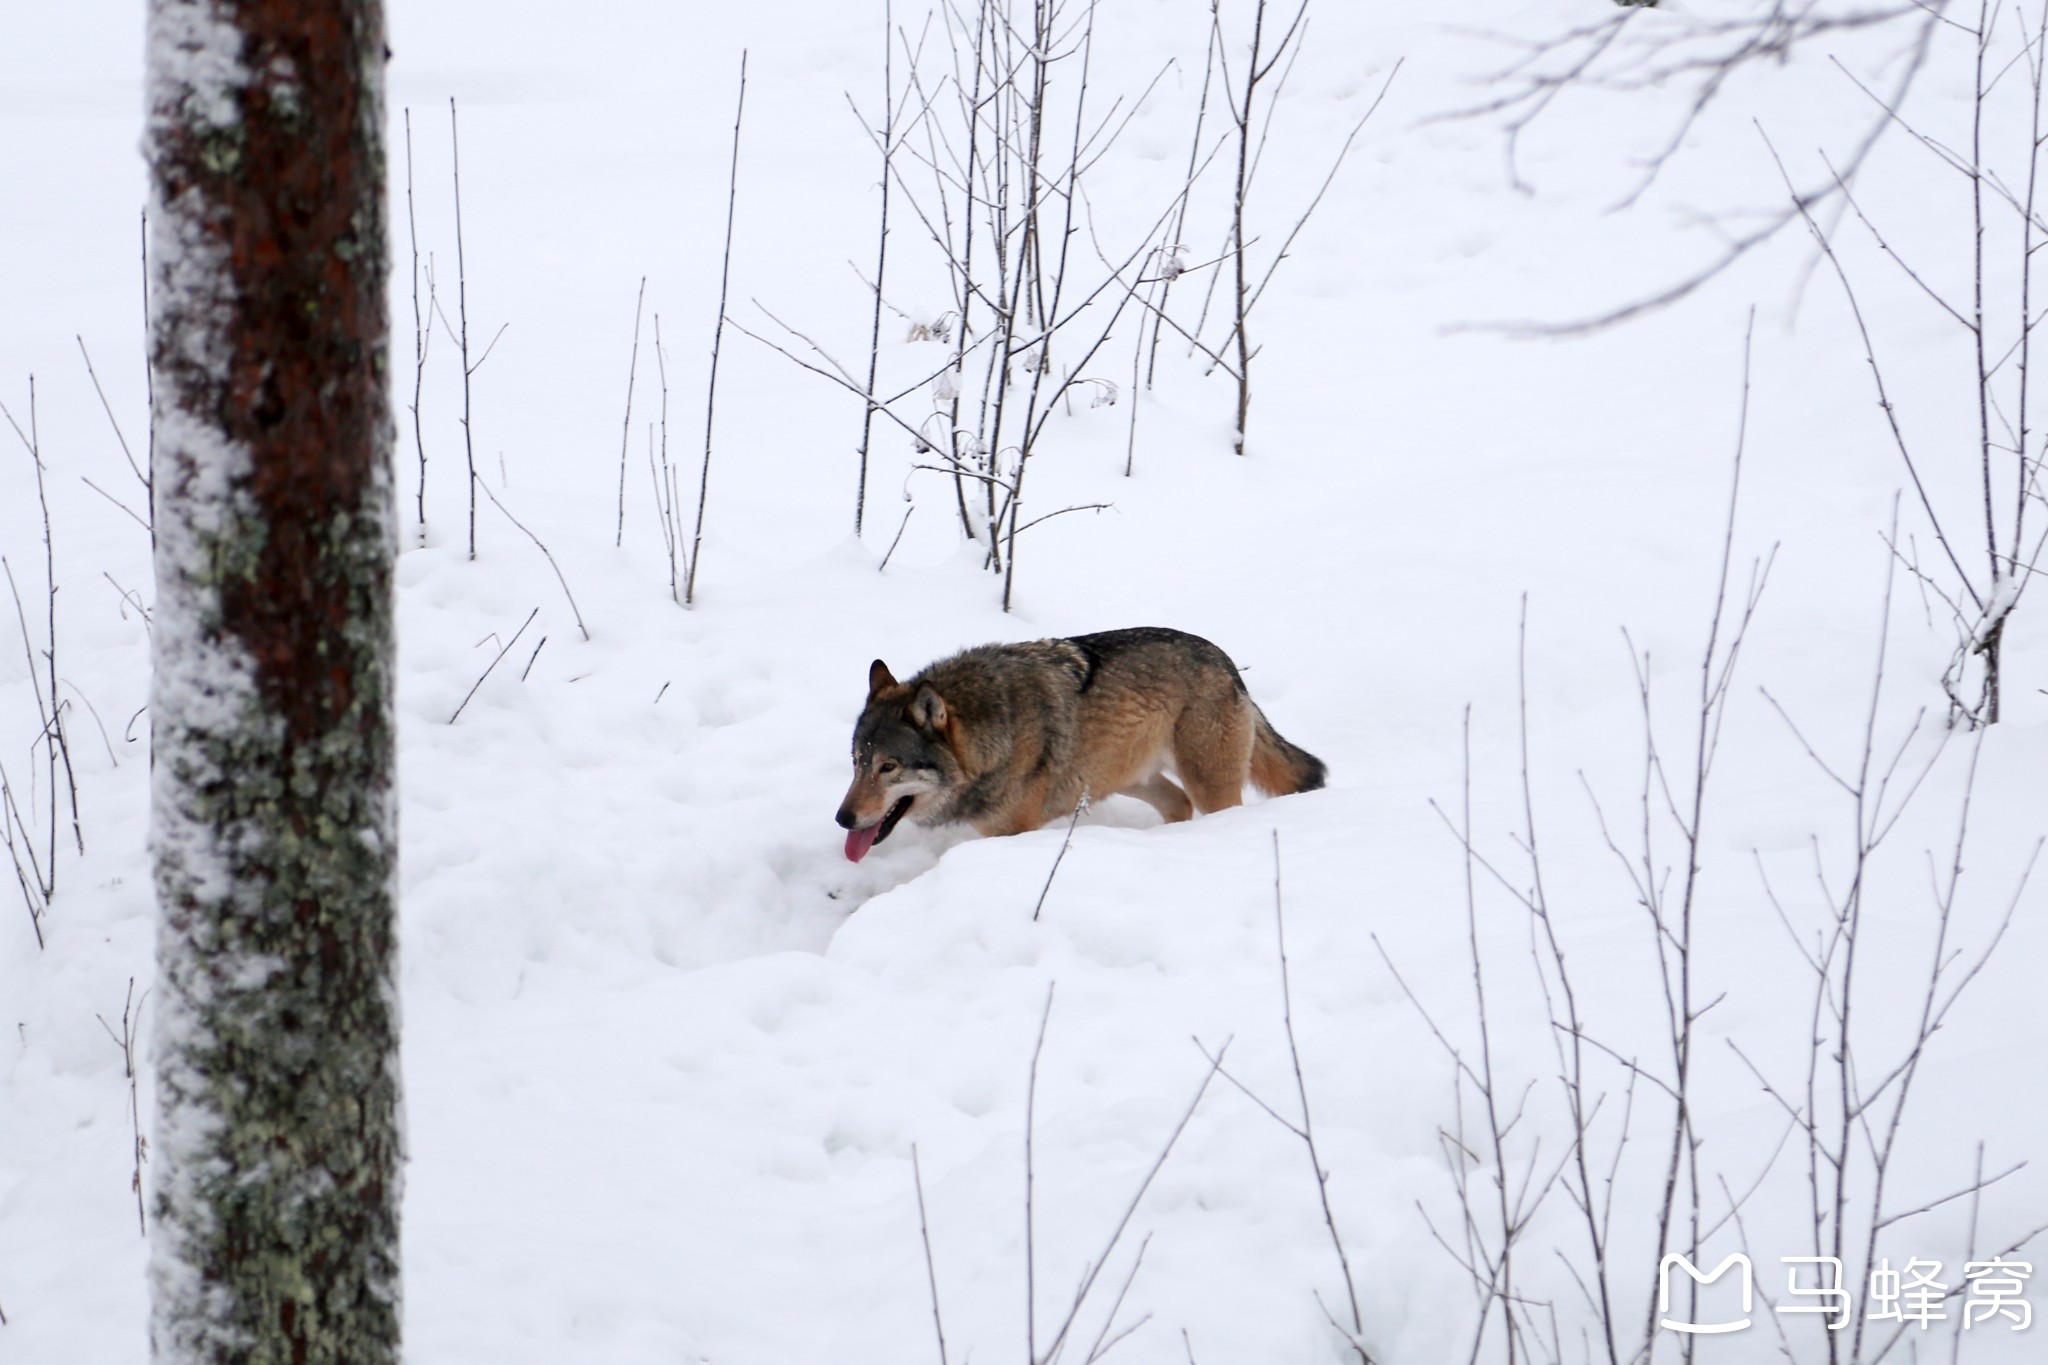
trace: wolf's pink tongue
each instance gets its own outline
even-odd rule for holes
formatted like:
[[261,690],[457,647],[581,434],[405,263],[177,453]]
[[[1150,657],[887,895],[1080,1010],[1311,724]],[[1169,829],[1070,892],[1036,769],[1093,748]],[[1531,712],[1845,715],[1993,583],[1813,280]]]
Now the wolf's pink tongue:
[[882,825],[878,823],[863,829],[848,831],[845,842],[845,854],[849,861],[858,862],[865,856],[875,841]]

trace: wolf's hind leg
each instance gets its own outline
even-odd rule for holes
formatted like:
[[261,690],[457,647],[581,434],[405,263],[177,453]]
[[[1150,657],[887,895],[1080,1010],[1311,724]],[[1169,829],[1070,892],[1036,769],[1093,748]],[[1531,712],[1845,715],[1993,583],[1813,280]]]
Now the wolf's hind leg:
[[1193,805],[1187,793],[1163,773],[1154,773],[1148,778],[1121,789],[1120,794],[1135,797],[1154,807],[1169,824],[1188,820],[1193,815]]
[[1254,739],[1249,703],[1239,693],[1217,703],[1198,703],[1185,709],[1176,722],[1173,733],[1174,767],[1196,810],[1204,814],[1242,804]]

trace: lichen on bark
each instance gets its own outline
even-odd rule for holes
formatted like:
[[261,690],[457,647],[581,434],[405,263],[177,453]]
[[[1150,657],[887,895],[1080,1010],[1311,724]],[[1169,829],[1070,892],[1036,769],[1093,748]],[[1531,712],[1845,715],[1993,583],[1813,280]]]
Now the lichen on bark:
[[395,548],[386,312],[381,4],[364,0],[152,0],[147,147],[152,177],[158,615],[154,634],[152,842],[160,910],[151,1340],[159,1360],[394,1363],[399,1353],[398,1231],[400,1144],[395,965],[391,563]]

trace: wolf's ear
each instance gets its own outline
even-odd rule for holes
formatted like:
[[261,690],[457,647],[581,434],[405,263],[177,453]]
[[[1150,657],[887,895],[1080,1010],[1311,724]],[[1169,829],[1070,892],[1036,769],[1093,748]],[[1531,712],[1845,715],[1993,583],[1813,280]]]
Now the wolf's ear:
[[909,717],[917,726],[934,731],[942,730],[948,721],[948,710],[945,702],[929,684],[922,684],[918,689],[909,709]]
[[873,698],[885,689],[896,685],[896,681],[888,667],[881,659],[875,659],[871,664],[869,676],[869,697]]

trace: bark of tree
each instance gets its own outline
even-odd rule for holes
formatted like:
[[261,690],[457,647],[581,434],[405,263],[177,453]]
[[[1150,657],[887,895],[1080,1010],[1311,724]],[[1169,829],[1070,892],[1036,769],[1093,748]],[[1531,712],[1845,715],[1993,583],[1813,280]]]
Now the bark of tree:
[[150,0],[146,152],[151,166],[157,614],[154,631],[152,843],[159,911],[154,1212],[151,1253],[153,1351],[163,1361],[396,1363],[399,1355],[399,1093],[395,973],[391,564],[396,546],[387,316],[382,4],[379,0]]

